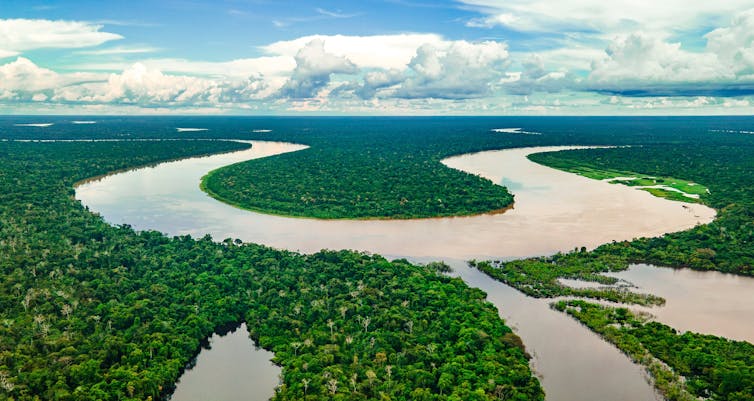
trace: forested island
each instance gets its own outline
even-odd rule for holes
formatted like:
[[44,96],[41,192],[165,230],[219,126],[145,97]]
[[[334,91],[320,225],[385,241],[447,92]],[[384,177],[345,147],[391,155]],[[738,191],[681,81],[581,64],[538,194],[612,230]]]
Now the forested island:
[[0,142],[0,305],[0,400],[155,400],[167,398],[182,371],[193,361],[206,337],[246,322],[256,343],[276,353],[274,362],[283,367],[282,382],[273,399],[384,399],[543,400],[542,388],[531,373],[521,341],[500,319],[496,309],[485,301],[485,294],[439,272],[441,264],[423,266],[350,251],[324,251],[308,256],[230,240],[215,242],[211,238],[169,237],[154,231],[136,232],[128,226],[112,227],[72,198],[74,182],[123,168],[183,157],[241,149],[249,145],[220,141],[130,141],[122,142],[72,142],[60,143]]

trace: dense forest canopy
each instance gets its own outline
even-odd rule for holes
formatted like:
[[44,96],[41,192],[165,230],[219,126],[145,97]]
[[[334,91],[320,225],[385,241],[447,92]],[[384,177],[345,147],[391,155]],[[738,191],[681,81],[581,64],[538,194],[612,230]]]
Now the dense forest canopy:
[[579,166],[637,172],[659,176],[672,176],[692,180],[708,187],[711,193],[702,195],[700,200],[718,210],[718,216],[712,223],[681,232],[669,234],[659,238],[647,238],[603,246],[594,251],[601,255],[623,256],[626,260],[705,270],[716,270],[745,275],[754,275],[754,177],[754,136],[749,135],[750,143],[714,144],[702,143],[660,144],[635,147],[535,154],[530,156],[533,161],[554,167],[566,169],[570,166]]
[[[478,263],[492,275],[535,296],[575,295],[626,302],[659,303],[656,297],[585,291],[571,294],[556,282],[559,276],[609,282],[600,272],[623,269],[634,261],[752,274],[754,207],[754,182],[750,177],[754,147],[750,118],[191,118],[91,118],[98,123],[81,127],[65,117],[43,117],[50,127],[19,127],[14,124],[39,122],[40,117],[0,117],[0,305],[0,399],[156,399],[168,395],[180,372],[196,356],[203,338],[246,321],[255,340],[273,352],[284,371],[276,399],[361,399],[387,397],[398,399],[542,399],[542,389],[530,373],[521,341],[504,325],[481,292],[437,273],[442,265],[421,266],[358,253],[325,251],[309,256],[249,244],[184,237],[168,238],[157,232],[135,232],[127,226],[113,228],[81,206],[72,196],[75,181],[127,167],[175,158],[245,148],[243,144],[215,141],[48,143],[8,142],[15,139],[208,139],[227,138],[277,140],[309,144],[310,150],[234,165],[225,177],[237,179],[236,172],[252,172],[257,190],[275,199],[293,199],[290,194],[337,194],[323,209],[309,208],[289,202],[263,206],[276,213],[337,217],[409,217],[477,213],[500,207],[508,192],[480,179],[447,169],[438,162],[446,156],[475,151],[537,145],[633,145],[621,148],[532,155],[533,160],[564,169],[581,166],[679,178],[701,183],[712,191],[700,199],[720,213],[713,223],[662,237],[607,244],[597,249],[507,263]],[[397,195],[409,200],[405,192],[425,200],[441,194],[442,204],[427,202],[409,212],[395,205]],[[701,394],[724,394],[712,387],[729,379],[705,375],[693,378]],[[719,352],[714,367],[734,366],[738,353]],[[541,135],[503,134],[492,129],[516,127]],[[368,190],[377,197],[363,204],[353,203]],[[647,353],[661,359],[660,348],[647,344]],[[179,127],[207,128],[207,131],[178,132]],[[742,390],[730,385],[728,395]],[[367,173],[371,185],[362,184]]]
[[[98,122],[87,126],[70,124],[74,118],[54,117],[2,117],[0,121],[2,137],[27,139],[104,138],[124,139],[145,138],[228,138],[276,140],[307,144],[312,148],[300,152],[246,162],[217,170],[206,179],[205,188],[213,195],[228,203],[270,213],[325,218],[401,218],[475,214],[497,210],[510,205],[512,198],[505,189],[475,176],[446,168],[438,161],[448,156],[476,151],[527,146],[554,145],[664,145],[704,143],[710,146],[751,146],[751,135],[717,132],[751,129],[751,119],[736,117],[712,118],[476,118],[461,117],[431,118],[355,118],[183,117],[86,118]],[[522,126],[525,131],[542,135],[511,134],[492,130]],[[55,124],[48,128],[18,127],[14,124],[42,121]],[[207,131],[179,132],[176,128],[201,128]]]
[[691,401],[700,399],[741,401],[754,400],[754,345],[741,341],[733,341],[719,337],[688,332],[680,333],[668,326],[657,322],[650,322],[645,318],[624,308],[607,307],[577,300],[569,301],[559,301],[554,307],[569,314],[613,344],[635,361],[646,366],[654,377],[658,388],[668,401]]
[[441,275],[442,265],[421,266],[354,252],[323,251],[309,256],[228,240],[217,243],[210,238],[168,237],[154,231],[136,232],[127,226],[112,227],[74,200],[72,184],[78,180],[127,167],[181,157],[241,149],[248,145],[218,141],[130,141],[126,142],[51,143],[0,142],[0,350],[0,400],[155,400],[167,397],[184,368],[189,365],[208,336],[246,321],[256,343],[275,352],[275,362],[283,367],[282,382],[274,397],[280,400],[353,400],[383,398],[429,400],[544,399],[541,387],[531,373],[521,341],[504,324],[483,292],[467,287],[462,281]]

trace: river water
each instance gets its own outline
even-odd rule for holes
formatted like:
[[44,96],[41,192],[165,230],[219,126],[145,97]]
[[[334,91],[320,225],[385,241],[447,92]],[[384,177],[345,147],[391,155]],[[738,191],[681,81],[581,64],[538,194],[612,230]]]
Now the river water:
[[265,401],[272,397],[275,388],[279,383],[279,375],[282,370],[270,361],[274,354],[268,351],[250,346],[249,331],[244,323],[239,328],[223,336],[213,335],[209,341],[210,348],[204,350],[198,355],[195,366],[184,373],[176,385],[176,389],[170,401],[193,401],[226,400]]
[[596,181],[536,164],[525,158],[528,153],[564,149],[565,147],[531,148],[484,152],[446,159],[444,164],[464,171],[476,173],[508,187],[516,195],[514,208],[505,213],[462,217],[410,220],[325,220],[292,218],[245,211],[214,200],[199,189],[199,179],[209,171],[239,161],[303,149],[301,145],[253,141],[253,149],[235,153],[173,162],[119,174],[78,186],[76,197],[114,224],[129,224],[138,229],[153,229],[170,234],[212,235],[216,240],[231,238],[309,253],[325,248],[362,250],[385,255],[438,258],[468,259],[507,258],[543,255],[584,246],[591,248],[606,242],[682,230],[712,220],[715,211],[702,205],[671,202],[628,187]]
[[[113,224],[129,224],[138,229],[155,229],[171,235],[211,235],[216,239],[232,238],[305,252],[314,252],[323,248],[364,250],[392,257],[405,257],[417,261],[444,260],[470,285],[484,290],[506,320],[522,338],[533,358],[532,366],[540,377],[549,401],[618,401],[653,400],[657,397],[641,368],[633,364],[617,350],[567,316],[551,310],[547,301],[532,299],[466,266],[464,261],[473,258],[509,258],[548,254],[584,246],[591,248],[603,243],[682,230],[714,219],[714,210],[698,204],[685,204],[654,197],[647,192],[589,179],[535,164],[526,158],[529,153],[566,149],[562,147],[512,149],[452,157],[443,161],[447,166],[480,175],[506,187],[515,195],[515,207],[505,213],[451,218],[380,221],[298,219],[257,213],[238,209],[212,199],[199,189],[200,178],[209,171],[236,162],[304,149],[302,145],[253,141],[252,149],[228,154],[171,162],[118,174],[82,184],[76,190],[76,198]],[[640,285],[643,291],[654,292],[652,272],[660,272],[655,280],[663,280],[663,269],[649,269]],[[269,369],[269,364],[250,362],[245,370]],[[176,393],[188,382],[205,383],[205,378],[182,379]],[[743,279],[744,290],[754,291],[754,280]],[[705,327],[689,319],[691,328]],[[749,319],[748,330],[753,333],[754,319]],[[659,309],[652,313],[663,318]]]
[[660,296],[666,299],[666,303],[663,307],[643,308],[637,307],[633,308],[653,314],[657,320],[673,327],[680,331],[691,331],[721,336],[754,344],[754,279],[740,276],[712,271],[697,271],[686,269],[660,268],[641,264],[632,266],[626,271],[607,274],[629,282],[636,286],[636,291]]

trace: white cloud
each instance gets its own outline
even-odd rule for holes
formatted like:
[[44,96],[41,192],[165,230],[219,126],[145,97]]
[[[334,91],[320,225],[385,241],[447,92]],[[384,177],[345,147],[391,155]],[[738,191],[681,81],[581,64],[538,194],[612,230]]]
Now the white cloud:
[[209,81],[193,77],[167,75],[158,70],[151,70],[142,64],[138,63],[119,74],[111,74],[107,84],[107,91],[103,94],[101,99],[93,99],[107,102],[115,100],[127,103],[169,103],[195,101],[212,94],[212,90],[215,85]]
[[561,33],[565,31],[580,32],[593,31],[610,34],[630,32],[640,28],[646,32],[654,33],[683,31],[712,23],[719,23],[738,11],[754,7],[754,0],[729,0],[713,2],[706,1],[666,0],[659,2],[655,0],[562,0],[558,1],[544,0],[458,0],[487,15],[470,21],[469,25],[489,27],[499,25],[522,31],[539,31]]
[[378,91],[387,88],[393,87],[401,83],[405,80],[405,76],[402,71],[395,69],[385,70],[373,71],[366,74],[363,79],[363,82],[360,86],[356,85],[356,94],[360,97],[366,99],[370,99],[375,97]]
[[[544,47],[542,51],[522,51],[514,55],[518,60],[536,56],[551,68],[549,78],[555,78],[557,74],[572,78],[570,83],[563,80],[553,80],[545,85],[540,81],[527,80],[526,65],[518,82],[506,86],[515,93],[557,90],[558,87],[631,96],[740,96],[754,94],[754,0],[731,0],[720,2],[689,2],[685,0],[618,0],[607,2],[600,0],[565,0],[554,2],[547,0],[457,0],[483,16],[467,21],[468,26],[487,28],[501,26],[534,34],[534,39],[524,39],[517,47]],[[707,39],[707,47],[699,49],[698,42]],[[704,35],[711,25],[720,27]],[[542,32],[547,33],[547,41],[542,41]]]
[[740,107],[747,108],[751,106],[751,104],[749,100],[743,99],[726,99],[723,103],[723,107],[728,108],[738,108]]
[[707,49],[718,56],[721,62],[738,75],[749,75],[754,74],[754,9],[735,15],[729,26],[719,28],[714,30],[706,35],[707,43]]
[[112,40],[123,39],[120,35],[101,31],[103,26],[84,22],[35,19],[0,19],[0,55],[4,54],[21,53],[27,50],[46,48],[79,48],[95,46]]
[[324,40],[314,39],[297,52],[295,57],[296,66],[290,78],[280,91],[281,96],[297,99],[315,98],[319,91],[328,85],[333,74],[353,74],[358,72],[358,67],[347,58],[326,52]]
[[[195,61],[183,59],[146,59],[138,62],[150,70],[158,70],[164,73],[179,75],[187,75],[222,81],[231,81],[235,85],[240,81],[255,80],[254,86],[259,86],[262,80],[265,88],[255,94],[255,98],[267,97],[278,91],[286,82],[296,67],[296,62],[293,57],[281,56],[269,57],[247,58],[221,62]],[[80,70],[93,71],[120,71],[130,68],[133,63],[121,61],[117,62],[91,63],[74,67]]]
[[604,48],[596,48],[572,43],[564,47],[533,52],[512,52],[512,58],[519,60],[525,60],[532,57],[539,58],[545,65],[564,71],[575,71],[579,70],[586,71],[590,71],[594,61],[599,60],[605,56],[605,52]]
[[0,49],[0,59],[5,58],[17,56],[19,53],[15,51],[11,51]]
[[18,59],[0,66],[0,99],[7,100],[21,101],[103,104],[133,104],[151,106],[182,106],[236,104],[258,100],[267,97],[278,88],[270,88],[267,82],[259,77],[250,77],[243,79],[234,79],[216,80],[192,76],[167,74],[139,63],[130,66],[119,73],[108,74],[94,73],[78,73],[62,74],[38,66],[28,59],[20,57]]
[[408,33],[403,34],[366,36],[326,35],[318,35],[306,36],[293,40],[276,42],[260,48],[269,55],[295,57],[301,49],[314,40],[322,41],[325,51],[337,56],[346,58],[360,68],[402,69],[406,67],[414,56],[419,47],[426,44],[439,45],[446,41],[439,35],[429,34]]
[[155,52],[159,50],[158,48],[146,46],[144,47],[119,47],[110,48],[94,50],[88,50],[76,51],[77,54],[102,56],[100,55],[120,55],[137,54],[150,53]]
[[[251,74],[259,74],[269,77],[289,76],[296,66],[295,58],[286,56],[246,58],[227,61],[215,62],[168,58],[161,58],[145,59],[138,61],[151,69],[158,69],[165,72],[203,76],[247,77]],[[125,61],[101,62],[89,63],[75,66],[78,70],[99,71],[119,71],[128,67],[133,64]]]
[[624,37],[619,38],[608,47],[606,51],[607,56],[593,64],[590,80],[596,83],[605,83],[613,81],[632,82],[636,84],[642,84],[662,82],[688,82],[711,81],[734,78],[729,71],[725,71],[719,63],[716,55],[711,53],[694,53],[682,50],[679,43],[668,43],[659,39],[635,33]]
[[148,106],[221,106],[225,104],[238,104],[250,102],[265,97],[269,87],[261,78],[253,77],[241,80],[216,80],[191,76],[166,74],[156,69],[151,69],[139,62],[119,73],[110,74],[106,81],[85,83],[63,87],[56,90],[53,100],[69,102],[134,104]]
[[37,91],[55,88],[60,84],[60,78],[58,74],[51,70],[38,67],[32,62],[25,58],[20,57],[16,60],[0,66],[0,90],[11,91]]
[[637,33],[619,37],[608,46],[604,57],[594,62],[586,85],[588,89],[639,96],[696,96],[700,95],[723,96],[738,96],[754,94],[754,9],[735,15],[729,25],[715,29],[705,36],[708,45],[703,50],[694,52],[683,49],[680,43],[670,43],[660,38]]
[[460,99],[486,95],[490,93],[494,84],[503,76],[509,56],[506,44],[492,41],[477,43],[472,43],[465,41],[444,42],[441,46],[429,45],[424,45],[417,50],[416,55],[411,61],[409,65],[411,72],[394,95],[398,97],[411,98],[455,98]]
[[509,77],[503,81],[506,92],[518,95],[529,95],[535,92],[558,92],[569,86],[573,86],[576,79],[568,73],[564,71],[549,71],[545,68],[545,64],[543,58],[537,55],[532,55],[522,63],[523,71],[514,77]]

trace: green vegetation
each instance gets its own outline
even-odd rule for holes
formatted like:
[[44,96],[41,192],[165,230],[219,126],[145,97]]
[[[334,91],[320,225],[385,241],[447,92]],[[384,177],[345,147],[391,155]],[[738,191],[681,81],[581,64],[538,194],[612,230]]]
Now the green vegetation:
[[597,255],[579,251],[572,253],[555,255],[551,257],[545,257],[522,260],[514,260],[509,262],[471,261],[470,265],[497,280],[505,283],[532,297],[541,298],[548,298],[561,296],[580,297],[596,299],[622,303],[628,303],[644,305],[664,305],[664,300],[657,296],[632,292],[625,288],[573,288],[560,283],[559,279],[563,278],[594,282],[607,286],[616,284],[617,280],[611,277],[600,275],[599,273],[624,270],[629,266],[625,259],[612,257],[608,255]]
[[506,189],[477,176],[448,168],[439,161],[454,154],[542,143],[538,136],[522,138],[491,133],[488,128],[471,134],[466,126],[442,120],[412,119],[326,119],[301,123],[303,127],[315,126],[319,129],[284,129],[253,135],[258,139],[285,141],[310,145],[306,150],[227,166],[211,172],[203,179],[202,188],[218,200],[243,208],[272,214],[329,219],[401,219],[480,214],[505,209],[513,203],[513,197]]
[[612,343],[635,361],[645,366],[655,379],[655,385],[668,400],[696,400],[696,397],[712,400],[754,400],[754,345],[745,342],[728,340],[720,337],[687,332],[681,333],[661,323],[649,322],[624,308],[612,308],[576,300],[558,302],[553,306],[558,310],[566,312]]
[[[753,146],[711,146],[686,143],[681,144],[555,152],[530,155],[532,161],[599,179],[622,177],[638,177],[633,180],[617,180],[618,183],[635,186],[664,185],[700,195],[700,201],[717,209],[719,215],[712,223],[658,238],[644,238],[602,245],[589,253],[584,248],[565,254],[499,263],[483,262],[474,264],[481,271],[534,297],[570,296],[608,300],[625,303],[651,303],[658,298],[648,295],[636,295],[615,289],[573,289],[559,284],[558,278],[572,278],[612,285],[611,279],[598,273],[623,270],[631,263],[647,263],[704,270],[717,270],[744,275],[754,275],[754,184],[749,173],[754,170],[754,150]],[[643,319],[622,308],[614,309],[577,300],[557,302],[555,308],[568,313],[611,342],[637,362],[643,364],[654,379],[655,385],[668,400],[695,400],[699,397],[714,400],[754,400],[754,346],[745,342],[736,342],[717,337],[690,333],[678,334],[670,327]],[[685,201],[690,200],[678,192],[649,188],[654,195]],[[684,177],[699,184],[667,177]]]
[[[263,162],[248,161],[214,170],[202,179],[202,189],[218,200],[243,208],[267,213],[328,219],[351,218],[385,218],[402,219],[476,214],[503,209],[512,204],[513,198],[506,189],[480,177],[445,167],[437,160],[429,160],[406,153],[393,153],[377,148],[365,150],[361,148],[322,152],[312,149],[277,156]],[[300,174],[308,169],[317,169],[315,174]]]
[[216,244],[211,238],[167,237],[154,231],[136,232],[127,226],[113,227],[86,210],[73,198],[73,182],[127,167],[180,157],[240,149],[247,145],[226,142],[184,141],[176,142],[64,143],[0,142],[0,324],[0,400],[154,400],[166,398],[183,369],[189,365],[208,336],[246,322],[256,343],[275,352],[275,362],[283,367],[283,383],[274,397],[278,400],[351,400],[374,399],[458,400],[543,400],[540,384],[532,377],[521,342],[502,321],[481,291],[468,288],[462,281],[439,274],[443,265],[420,266],[359,253],[325,251],[309,256],[228,240]]
[[[29,144],[0,142],[0,287],[0,399],[149,399],[166,395],[183,368],[198,351],[202,338],[246,320],[257,343],[274,350],[285,380],[276,399],[360,399],[381,397],[399,399],[542,399],[541,390],[529,373],[519,339],[505,328],[479,292],[435,273],[439,266],[420,266],[347,252],[327,252],[306,256],[228,241],[218,245],[209,239],[167,238],[155,232],[135,233],[127,227],[111,227],[73,201],[70,185],[77,180],[118,169],[193,154],[229,150],[242,145],[221,143]],[[688,118],[370,119],[181,118],[101,118],[91,127],[56,124],[55,130],[35,131],[13,126],[16,117],[0,118],[2,138],[70,139],[75,138],[228,138],[279,140],[309,144],[309,150],[231,167],[253,171],[258,193],[283,202],[270,212],[289,214],[303,210],[303,201],[337,195],[325,208],[313,208],[323,217],[397,218],[485,212],[497,208],[503,192],[464,174],[448,173],[438,160],[451,155],[483,150],[542,145],[642,145],[536,155],[532,158],[547,165],[582,166],[597,171],[633,172],[636,177],[679,177],[711,189],[700,201],[719,210],[715,222],[679,233],[604,245],[595,250],[500,264],[478,264],[495,276],[534,296],[563,295],[556,278],[578,278],[608,284],[611,280],[598,274],[640,262],[753,275],[754,255],[754,136],[710,133],[710,129],[750,129],[751,118]],[[691,389],[704,388],[711,393],[737,397],[732,373],[717,367],[735,366],[738,351],[716,352]],[[567,295],[648,303],[653,299],[592,290]],[[490,128],[520,126],[543,135],[491,135]],[[177,135],[175,126],[207,127],[210,131]],[[694,349],[670,348],[678,358],[698,354]],[[653,371],[659,384],[668,372],[657,362]],[[405,198],[420,206],[407,212],[399,203]],[[648,340],[641,345],[659,356],[664,345],[650,346]],[[471,205],[457,193],[474,190]],[[674,345],[675,339],[662,333],[656,336]],[[377,201],[356,206],[362,196]],[[666,362],[682,373],[684,364]],[[374,186],[376,199],[365,195]],[[253,128],[264,128],[272,131],[251,133]]]
[[645,175],[660,177],[683,177],[711,190],[701,196],[701,201],[718,210],[718,216],[712,223],[681,232],[669,234],[659,238],[644,238],[624,242],[603,245],[595,250],[595,254],[624,259],[625,263],[630,262],[648,263],[676,267],[688,267],[701,270],[715,270],[745,275],[754,275],[754,182],[751,178],[751,173],[754,169],[754,145],[744,146],[709,146],[702,144],[673,144],[622,148],[581,150],[536,154],[530,156],[533,161],[557,168],[570,169],[573,165],[608,171],[640,171]]
[[548,153],[538,153],[527,156],[530,160],[589,178],[600,180],[605,180],[611,183],[637,187],[650,193],[655,196],[677,201],[692,202],[702,202],[696,196],[700,197],[708,193],[708,189],[701,185],[685,180],[669,177],[653,177],[627,171],[621,171],[606,169],[602,170],[592,167],[580,165],[575,165],[572,161],[554,158]]

